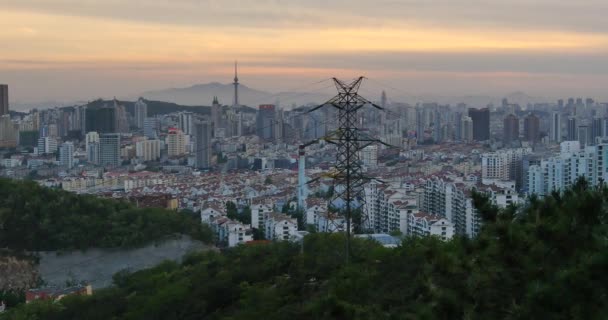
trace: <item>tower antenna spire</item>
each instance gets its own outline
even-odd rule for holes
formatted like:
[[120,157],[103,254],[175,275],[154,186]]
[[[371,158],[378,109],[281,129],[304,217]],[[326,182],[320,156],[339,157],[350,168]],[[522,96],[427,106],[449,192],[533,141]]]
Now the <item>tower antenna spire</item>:
[[234,92],[233,107],[238,107],[239,104],[238,93],[239,80],[238,79],[238,63],[235,59],[234,70],[234,83],[233,81],[234,88]]

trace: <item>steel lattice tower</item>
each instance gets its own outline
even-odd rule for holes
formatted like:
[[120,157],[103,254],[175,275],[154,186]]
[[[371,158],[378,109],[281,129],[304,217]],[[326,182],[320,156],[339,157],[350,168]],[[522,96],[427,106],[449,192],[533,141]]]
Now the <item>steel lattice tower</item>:
[[357,111],[368,104],[382,111],[381,107],[360,96],[358,92],[364,77],[359,77],[348,84],[333,77],[338,94],[325,103],[309,111],[312,112],[328,104],[338,110],[338,128],[323,139],[329,143],[336,145],[337,149],[336,163],[333,171],[328,174],[334,181],[334,200],[341,199],[344,203],[344,208],[338,212],[346,219],[346,255],[347,263],[351,254],[350,245],[352,229],[351,223],[355,222],[354,229],[359,230],[367,219],[364,215],[354,217],[354,213],[359,211],[363,204],[363,185],[371,179],[363,174],[359,157],[359,151],[369,145],[380,141],[372,138],[361,132],[357,126],[358,117]]

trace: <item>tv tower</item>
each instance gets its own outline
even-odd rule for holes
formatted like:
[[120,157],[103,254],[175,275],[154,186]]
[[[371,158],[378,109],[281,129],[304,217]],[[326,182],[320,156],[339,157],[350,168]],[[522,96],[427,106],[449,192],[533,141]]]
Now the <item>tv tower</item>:
[[238,107],[239,105],[238,88],[239,84],[238,75],[238,68],[237,61],[235,61],[234,70],[234,83],[233,81],[234,89],[234,94],[233,107]]

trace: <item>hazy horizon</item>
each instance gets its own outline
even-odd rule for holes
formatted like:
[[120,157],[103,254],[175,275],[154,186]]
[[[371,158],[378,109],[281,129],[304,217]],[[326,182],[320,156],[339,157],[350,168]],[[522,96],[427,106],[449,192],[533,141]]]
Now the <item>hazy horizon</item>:
[[608,100],[604,84],[608,79],[608,25],[603,16],[608,6],[605,1],[590,0],[584,3],[542,0],[533,2],[519,0],[502,3],[445,0],[423,1],[321,1],[241,1],[151,0],[144,2],[77,0],[5,0],[0,15],[0,39],[5,45],[0,55],[0,82],[9,84],[11,102],[67,101],[88,100],[100,97],[132,97],[146,91],[188,86],[211,82],[229,83],[232,79],[233,60],[239,60],[240,81],[249,87],[270,92],[281,92],[334,76],[347,78],[363,75],[380,82],[367,88],[375,94],[381,89],[379,83],[387,83],[400,91],[386,89],[389,95],[417,96],[426,95],[454,96],[483,95],[498,97],[517,90],[533,96],[553,99],[577,96]]

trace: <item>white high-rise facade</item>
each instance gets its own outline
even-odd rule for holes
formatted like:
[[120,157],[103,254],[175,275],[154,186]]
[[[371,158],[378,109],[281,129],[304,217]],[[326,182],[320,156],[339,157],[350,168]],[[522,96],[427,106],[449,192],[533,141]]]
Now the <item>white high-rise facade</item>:
[[140,141],[136,143],[136,155],[140,160],[145,161],[156,161],[160,159],[161,151],[160,152],[161,144],[161,140],[143,140],[145,141]]
[[561,149],[560,154],[541,161],[540,165],[531,165],[528,174],[529,194],[535,194],[541,196],[547,195],[554,191],[562,191],[573,185],[578,178],[584,178],[593,185],[597,185],[608,182],[608,172],[605,171],[608,166],[608,143],[604,142],[581,149],[578,141],[568,141],[560,143]]
[[186,152],[186,139],[185,135],[182,131],[178,129],[173,129],[175,130],[170,130],[166,138],[168,156],[172,157],[175,156],[183,156]]
[[550,133],[550,140],[556,142],[560,143],[562,138],[561,131],[561,126],[562,128],[561,120],[561,116],[560,112],[554,112],[551,114]]
[[65,142],[60,146],[59,151],[59,159],[60,165],[69,169],[73,168],[74,164],[74,156],[73,158],[74,150],[74,146],[72,142]]
[[143,100],[142,98],[139,98],[137,102],[135,103],[134,107],[135,119],[135,123],[138,129],[143,129],[144,127],[145,120],[147,117],[147,105]]

